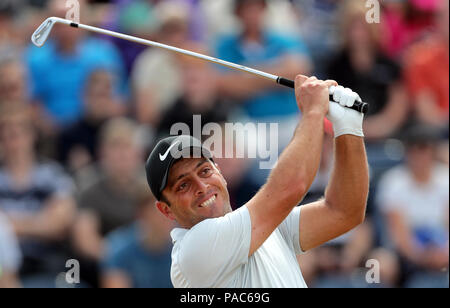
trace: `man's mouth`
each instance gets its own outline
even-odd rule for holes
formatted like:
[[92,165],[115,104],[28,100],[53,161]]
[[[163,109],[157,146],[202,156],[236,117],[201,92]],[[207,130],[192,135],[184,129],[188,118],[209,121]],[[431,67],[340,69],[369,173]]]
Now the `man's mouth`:
[[216,196],[215,194],[208,199],[199,205],[201,206],[199,207],[208,207],[212,205],[215,201],[216,200]]

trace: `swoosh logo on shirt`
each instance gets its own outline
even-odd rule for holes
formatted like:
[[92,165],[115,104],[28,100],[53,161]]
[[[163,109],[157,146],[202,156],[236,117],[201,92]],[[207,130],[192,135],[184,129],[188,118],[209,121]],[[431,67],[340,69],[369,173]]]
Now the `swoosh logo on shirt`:
[[170,146],[164,154],[164,155],[159,154],[159,157],[161,161],[164,161],[167,157],[172,148],[177,145],[181,141],[177,141],[170,145]]

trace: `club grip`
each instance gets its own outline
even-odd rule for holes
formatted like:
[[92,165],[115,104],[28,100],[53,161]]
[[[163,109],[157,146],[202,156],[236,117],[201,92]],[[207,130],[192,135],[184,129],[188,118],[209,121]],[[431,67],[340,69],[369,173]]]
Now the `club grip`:
[[[356,101],[352,107],[348,107],[350,108],[357,111],[362,113],[365,114],[367,113],[369,108],[369,104],[364,102],[360,102]],[[277,83],[284,86],[295,89],[295,82],[292,80],[281,77],[280,76],[277,80]],[[333,97],[334,96],[330,95],[330,101],[333,101]]]

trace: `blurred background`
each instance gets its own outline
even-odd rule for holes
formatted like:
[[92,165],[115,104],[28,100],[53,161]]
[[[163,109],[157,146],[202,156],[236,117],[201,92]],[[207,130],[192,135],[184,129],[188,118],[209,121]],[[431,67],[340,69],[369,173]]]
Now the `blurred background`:
[[[279,123],[279,151],[287,145],[300,117],[292,91],[258,78],[159,50],[62,26],[56,26],[45,46],[39,49],[30,43],[31,33],[49,16],[65,17],[74,1],[56,0],[0,0],[0,287],[74,287],[65,282],[66,260],[75,259],[80,263],[80,283],[75,287],[170,287],[171,242],[169,234],[174,225],[158,213],[144,178],[143,163],[156,141],[167,135],[173,122],[184,122],[191,126],[193,113],[202,115],[202,123],[248,122]],[[449,231],[449,2],[444,0],[381,0],[380,23],[367,23],[367,0],[128,0],[98,1],[78,0],[80,7],[80,22],[211,55],[289,78],[301,73],[335,80],[357,92],[371,107],[364,124],[371,175],[371,187],[365,222],[354,230],[299,257],[304,278],[310,287],[449,287]],[[237,208],[250,199],[266,179],[269,171],[258,169],[258,159],[217,159],[229,186],[233,207]],[[332,163],[332,128],[325,123],[326,134],[320,171],[303,203],[313,201],[323,196]],[[379,261],[380,283],[368,284],[366,263],[370,258]]]

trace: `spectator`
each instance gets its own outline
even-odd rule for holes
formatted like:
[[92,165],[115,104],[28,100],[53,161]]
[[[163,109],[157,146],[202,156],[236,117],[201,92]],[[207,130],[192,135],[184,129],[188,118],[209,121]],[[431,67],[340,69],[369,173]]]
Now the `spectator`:
[[[203,41],[212,44],[217,37],[228,34],[233,31],[239,31],[239,21],[235,14],[235,0],[217,0],[213,1],[203,0],[189,0],[187,1],[200,2],[201,11],[204,12],[204,18],[202,21],[205,25],[205,30],[206,37]],[[271,0],[267,2],[267,9],[264,18],[264,26],[273,31],[286,33],[290,35],[297,35],[301,31],[297,25],[298,23],[296,12],[293,9],[292,0],[279,0],[273,1]]]
[[[181,74],[177,55],[164,50],[149,48],[138,57],[134,65],[131,78],[135,102],[135,116],[139,123],[149,126],[148,130],[154,130],[157,125],[162,115],[181,94],[182,88]],[[183,48],[188,40],[188,7],[170,1],[163,1],[155,7],[159,20],[158,30],[155,39],[159,42],[170,45]]]
[[314,73],[319,77],[326,75],[326,65],[330,58],[339,48],[339,33],[337,25],[339,20],[339,7],[340,0],[293,0],[294,6],[298,15],[298,27],[308,47],[311,51],[311,56],[314,62]]
[[[102,258],[104,254],[104,237],[113,230],[132,223],[135,217],[136,209],[136,196],[138,184],[141,177],[142,165],[141,148],[137,138],[137,129],[134,123],[130,120],[122,118],[115,118],[106,123],[101,132],[100,139],[100,153],[99,170],[95,170],[87,178],[95,178],[81,188],[78,195],[78,203],[81,209],[73,230],[73,243],[74,249],[80,258],[84,260],[93,267],[92,272],[99,269],[95,266]],[[92,283],[93,279],[84,279]]]
[[[154,10],[154,1],[148,0],[113,0],[114,5],[110,6],[109,14],[101,27],[106,29],[139,37],[145,39],[152,39],[152,36],[157,26],[157,17]],[[118,49],[124,62],[127,76],[129,76],[136,58],[146,49],[146,46],[138,44],[114,37],[104,37],[102,38],[112,42]]]
[[449,207],[449,178],[448,169],[436,163],[433,157],[434,146],[437,138],[436,133],[432,128],[424,126],[414,126],[408,130],[405,137],[406,153],[406,163],[386,172],[380,181],[378,189],[377,200],[378,204],[385,215],[391,243],[401,259],[403,281],[405,287],[448,287],[448,269],[449,247],[448,229]]
[[434,15],[439,9],[439,2],[442,0],[418,0],[400,1],[391,0],[382,2],[383,8],[382,13],[381,24],[383,28],[383,35],[381,38],[382,49],[390,58],[400,60],[404,55],[404,53],[408,47],[423,38],[432,28],[434,21]]
[[6,217],[0,212],[0,288],[20,287],[20,284],[17,275],[20,266],[21,258],[20,249],[17,240],[13,231]]
[[19,51],[8,47],[8,49],[0,50],[0,105],[4,102],[17,103],[24,103],[28,101],[26,77],[26,69],[24,64],[18,56]]
[[85,113],[82,118],[73,125],[62,131],[58,141],[58,146],[59,160],[65,164],[71,172],[75,172],[98,160],[98,154],[96,152],[99,134],[101,126],[110,118],[121,115],[125,113],[125,107],[120,100],[114,93],[115,77],[112,73],[106,70],[99,69],[92,72],[89,77],[85,87],[84,102]]
[[[309,74],[310,70],[309,60],[303,43],[290,37],[285,37],[277,33],[272,32],[265,29],[263,23],[266,6],[266,0],[235,0],[235,14],[239,19],[243,29],[239,32],[222,37],[218,41],[216,53],[219,58],[229,61],[258,68],[265,71],[288,78],[292,78],[299,73]],[[226,72],[219,80],[219,90],[222,95],[242,100],[247,115],[254,119],[261,119],[269,117],[297,116],[297,109],[292,91],[281,88],[272,82],[246,74],[239,73],[234,71]]]
[[[200,0],[167,0],[163,1],[157,0],[113,0],[114,5],[111,8],[105,27],[111,30],[129,34],[142,38],[153,39],[155,34],[160,26],[160,17],[166,14],[166,12],[162,12],[157,7],[165,6],[169,11],[173,12],[181,9],[187,10],[188,18],[187,23],[188,37],[196,41],[201,42],[205,35],[204,18],[202,10],[199,4]],[[114,38],[111,39],[121,52],[126,65],[128,75],[133,68],[133,65],[138,56],[145,50],[145,46]],[[160,6],[159,3],[165,3]]]
[[[216,84],[212,81],[215,75],[211,66],[208,63],[187,57],[180,58],[180,66],[182,90],[182,94],[168,111],[163,115],[158,128],[158,136],[165,136],[169,135],[171,126],[176,123],[186,123],[190,129],[190,133],[193,134],[193,115],[201,115],[202,124],[224,122],[228,116],[228,112],[231,108],[231,102],[226,102],[217,96]],[[203,47],[195,45],[191,45],[190,50],[201,53],[205,53]]]
[[[116,89],[123,89],[124,81],[124,73],[122,61],[116,49],[110,43],[91,37],[85,37],[87,32],[67,27],[55,27],[52,32],[51,37],[44,47],[40,48],[32,46],[27,50],[27,63],[31,73],[33,99],[37,101],[41,107],[41,113],[39,127],[44,131],[46,136],[54,136],[62,128],[72,124],[83,116],[83,106],[82,101],[83,87],[90,73],[95,69],[102,68],[113,71],[118,77],[119,85]],[[64,1],[52,0],[48,2],[48,16],[65,17],[66,9]],[[80,1],[81,8],[85,2]]]
[[167,221],[158,211],[155,205],[156,200],[146,185],[142,185],[137,202],[138,203],[137,212],[138,212],[137,219],[132,225],[121,228],[108,235],[106,242],[106,255],[103,260],[102,277],[102,286],[108,288],[168,288],[172,287],[170,276],[171,257],[170,259],[172,246],[169,234],[174,225],[171,221]]
[[10,46],[19,47],[23,46],[23,35],[21,27],[17,27],[15,20],[19,12],[23,9],[23,5],[22,1],[2,1],[0,4],[0,49],[5,46],[8,47]]
[[437,126],[448,134],[449,116],[449,1],[441,1],[442,7],[436,19],[437,31],[421,42],[411,47],[406,56],[404,61],[405,65],[405,76],[408,88],[413,100],[413,106],[415,114],[419,121]]
[[19,239],[24,260],[20,272],[20,277],[24,286],[37,286],[54,286],[55,276],[65,269],[65,262],[68,258],[65,243],[68,229],[74,216],[75,205],[72,198],[73,186],[71,179],[66,176],[59,165],[36,157],[34,150],[34,134],[29,109],[20,105],[9,104],[2,106],[0,113],[0,141],[3,152],[3,163],[0,168],[0,210],[8,216],[16,235]]
[[[296,74],[302,73],[307,75],[310,71],[310,64],[308,54],[304,45],[301,41],[289,36],[285,36],[264,27],[264,18],[267,11],[267,5],[265,0],[233,0],[235,14],[239,20],[241,27],[239,31],[225,35],[218,39],[216,46],[216,56],[221,59],[255,68],[277,75],[293,79]],[[222,71],[217,78],[219,95],[240,102],[241,114],[235,119],[239,122],[269,122],[278,124],[278,142],[279,150],[283,149],[289,142],[292,137],[291,133],[297,124],[299,115],[292,90],[286,89],[277,85],[272,81],[239,72],[232,70]],[[258,187],[263,184],[269,172],[259,168],[259,161],[255,158],[249,171],[249,186]]]
[[403,85],[400,67],[394,62],[385,57],[381,52],[379,42],[380,36],[379,25],[375,23],[371,24],[367,23],[365,18],[367,10],[363,1],[356,1],[349,0],[342,2],[341,31],[343,42],[342,50],[335,57],[331,59],[328,68],[327,77],[335,80],[358,93],[370,106],[364,125],[365,138],[369,141],[374,141],[390,137],[400,129],[404,123],[407,115],[408,109],[406,92]]

